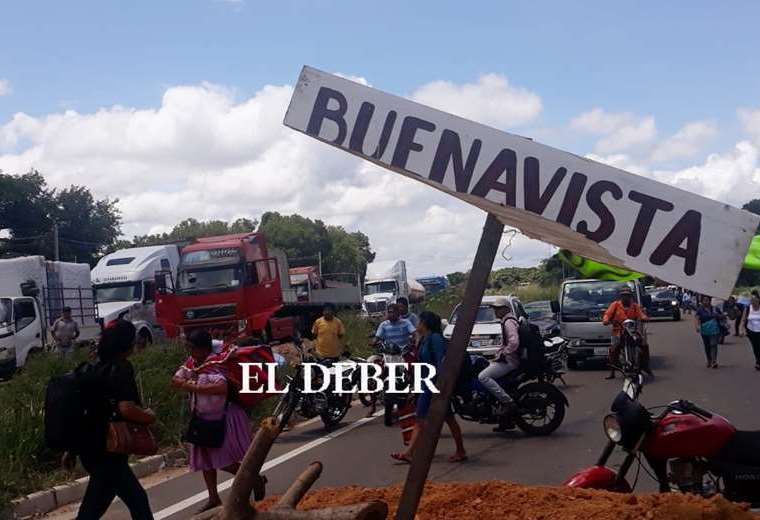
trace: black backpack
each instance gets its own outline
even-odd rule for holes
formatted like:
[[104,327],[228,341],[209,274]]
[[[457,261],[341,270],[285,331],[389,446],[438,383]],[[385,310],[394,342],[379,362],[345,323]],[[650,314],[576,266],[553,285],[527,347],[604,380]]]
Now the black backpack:
[[107,428],[112,412],[112,406],[106,395],[106,384],[103,371],[89,363],[82,363],[73,370],[61,376],[51,378],[46,389],[44,415],[45,441],[47,446],[53,450],[77,453],[87,450],[97,450],[104,447]]
[[541,370],[544,364],[545,356],[545,349],[539,327],[525,320],[518,320],[510,316],[510,318],[518,322],[519,348],[519,352],[522,366],[528,374],[532,374]]

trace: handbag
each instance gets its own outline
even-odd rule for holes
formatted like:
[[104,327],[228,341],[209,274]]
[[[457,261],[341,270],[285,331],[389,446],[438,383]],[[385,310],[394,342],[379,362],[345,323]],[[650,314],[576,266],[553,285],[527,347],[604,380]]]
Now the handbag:
[[220,448],[224,442],[226,430],[226,417],[229,401],[225,402],[224,413],[220,419],[212,420],[203,419],[197,415],[195,405],[195,396],[193,396],[193,403],[192,414],[186,431],[183,436],[183,440],[196,446],[206,448]]
[[106,440],[106,451],[110,453],[128,455],[137,455],[144,456],[155,455],[158,450],[158,445],[153,434],[147,425],[138,424],[125,421],[113,421],[109,423]]

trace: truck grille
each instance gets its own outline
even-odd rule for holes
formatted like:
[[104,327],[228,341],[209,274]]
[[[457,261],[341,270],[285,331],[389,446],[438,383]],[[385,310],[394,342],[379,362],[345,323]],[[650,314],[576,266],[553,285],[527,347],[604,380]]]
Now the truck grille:
[[377,302],[366,302],[365,305],[368,313],[382,313],[386,311],[387,306],[387,302],[383,301]]
[[232,304],[233,305],[226,305],[196,308],[187,309],[183,312],[183,316],[186,321],[205,320],[235,317],[236,305]]

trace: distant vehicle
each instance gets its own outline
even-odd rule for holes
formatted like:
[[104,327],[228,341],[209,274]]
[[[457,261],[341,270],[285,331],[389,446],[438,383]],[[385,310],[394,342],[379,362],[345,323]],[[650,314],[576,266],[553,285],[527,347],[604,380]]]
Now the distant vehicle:
[[[572,369],[577,368],[579,364],[607,358],[611,341],[612,328],[602,324],[603,316],[610,304],[618,298],[620,290],[627,285],[633,292],[634,301],[646,309],[649,299],[638,281],[621,282],[587,279],[585,280],[566,280],[561,284],[559,301],[552,302],[552,309],[558,313],[562,337],[570,341],[568,352],[568,367]],[[646,342],[646,331],[643,338]]]
[[444,290],[449,287],[449,282],[447,276],[431,276],[418,278],[415,280],[422,285],[425,289],[425,293],[427,296],[435,294]]
[[[493,309],[490,305],[495,299],[503,296],[484,296],[479,307],[475,325],[472,330],[468,352],[472,354],[478,354],[488,358],[493,358],[503,346],[502,332],[500,322]],[[447,340],[451,339],[456,322],[459,316],[460,309],[462,304],[460,303],[455,308],[449,321],[445,323],[444,336]],[[526,311],[518,298],[511,296],[506,296],[515,316],[529,319]]]
[[362,313],[366,316],[384,316],[388,305],[395,302],[401,297],[407,297],[410,303],[418,303],[424,300],[425,294],[425,289],[418,281],[408,279],[405,261],[401,260],[396,262],[389,272],[376,277],[368,278],[365,283],[365,295],[363,299]]
[[318,266],[307,266],[303,267],[288,268],[290,286],[295,292],[297,301],[304,303],[332,303],[341,308],[353,308],[357,309],[361,307],[362,298],[358,275],[353,273],[324,274],[320,275]]
[[552,310],[551,305],[551,301],[545,300],[543,301],[535,301],[524,304],[524,308],[527,313],[529,322],[535,324],[539,329],[542,336],[547,337],[556,336],[560,335],[560,326],[556,315]]
[[681,313],[677,293],[673,290],[662,288],[659,289],[650,293],[651,300],[646,308],[647,314],[651,317],[666,317],[671,318],[675,321],[681,320]]
[[122,317],[132,322],[137,330],[138,344],[144,346],[151,343],[163,332],[157,320],[155,306],[155,272],[160,271],[171,273],[172,278],[176,277],[179,260],[179,248],[175,245],[161,245],[118,250],[103,257],[92,270],[91,277],[96,294],[98,313],[104,324]]
[[94,295],[90,280],[90,269],[88,264],[46,261],[43,256],[30,256],[0,261],[0,377],[9,377],[19,368],[24,366],[29,356],[37,352],[42,352],[52,345],[53,339],[50,333],[50,326],[61,316],[63,307],[71,307],[72,317],[78,324],[81,332],[77,342],[91,341],[99,335],[100,329]]

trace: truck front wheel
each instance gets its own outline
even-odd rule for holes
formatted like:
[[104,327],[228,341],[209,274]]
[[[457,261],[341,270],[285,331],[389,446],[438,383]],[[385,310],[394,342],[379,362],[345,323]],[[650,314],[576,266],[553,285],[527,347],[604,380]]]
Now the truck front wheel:
[[141,329],[138,334],[137,341],[137,348],[140,349],[144,348],[152,344],[153,342],[152,334],[146,329]]

